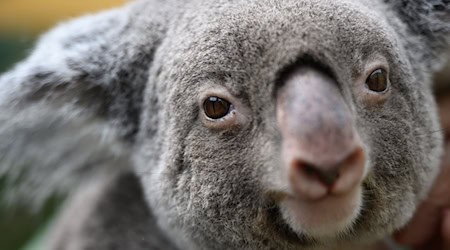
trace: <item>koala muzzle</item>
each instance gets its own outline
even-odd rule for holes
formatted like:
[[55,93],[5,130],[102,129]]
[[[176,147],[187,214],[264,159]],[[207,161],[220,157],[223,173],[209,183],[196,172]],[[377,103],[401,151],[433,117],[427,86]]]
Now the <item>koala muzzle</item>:
[[289,176],[291,188],[298,198],[308,200],[314,200],[333,195],[343,195],[355,189],[361,182],[363,178],[365,165],[365,154],[361,141],[355,128],[353,116],[343,97],[336,81],[326,74],[314,68],[304,67],[295,70],[286,77],[277,94],[277,120],[282,136],[282,157]]

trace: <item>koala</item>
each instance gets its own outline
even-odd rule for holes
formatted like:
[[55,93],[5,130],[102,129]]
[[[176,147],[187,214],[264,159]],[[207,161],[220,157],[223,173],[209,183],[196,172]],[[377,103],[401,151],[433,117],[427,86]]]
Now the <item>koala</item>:
[[347,249],[376,242],[407,224],[420,201],[424,198],[437,173],[442,153],[442,135],[432,90],[431,75],[443,65],[442,52],[450,46],[450,2],[446,0],[393,1],[389,0],[283,0],[213,0],[140,0],[131,2],[122,7],[64,23],[42,36],[30,56],[0,77],[0,173],[6,180],[5,198],[7,202],[24,202],[38,208],[52,194],[68,194],[69,198],[48,238],[48,249]]

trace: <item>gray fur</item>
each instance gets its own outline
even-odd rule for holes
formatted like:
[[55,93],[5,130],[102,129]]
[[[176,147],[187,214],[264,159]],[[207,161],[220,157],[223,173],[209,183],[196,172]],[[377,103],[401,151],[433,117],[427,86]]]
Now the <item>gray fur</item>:
[[[425,195],[437,171],[442,148],[435,105],[431,90],[430,77],[441,50],[448,45],[450,5],[449,1],[396,1],[342,0],[338,1],[302,0],[172,1],[144,0],[131,3],[124,7],[63,24],[43,37],[30,57],[0,78],[0,173],[5,175],[16,185],[9,189],[9,197],[18,197],[38,203],[53,191],[62,192],[78,190],[58,224],[50,244],[55,249],[164,249],[177,247],[181,249],[299,249],[340,247],[370,242],[381,238],[407,223],[419,202]],[[349,230],[329,239],[311,238],[307,232],[294,232],[280,216],[277,204],[278,194],[287,188],[280,172],[280,136],[275,119],[275,93],[282,72],[295,63],[324,65],[334,77],[351,110],[368,155],[369,174],[363,184],[363,205],[360,214]],[[221,131],[205,128],[200,119],[199,98],[207,88],[225,88],[249,110],[245,124],[237,129]],[[393,93],[384,105],[367,105],[351,88],[367,63],[381,57],[388,62]],[[75,188],[84,182],[91,183],[87,188]]]

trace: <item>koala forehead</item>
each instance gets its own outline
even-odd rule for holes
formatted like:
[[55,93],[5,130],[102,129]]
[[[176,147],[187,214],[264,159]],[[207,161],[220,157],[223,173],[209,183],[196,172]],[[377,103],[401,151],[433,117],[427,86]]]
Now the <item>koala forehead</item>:
[[[240,1],[210,2],[200,1],[184,14],[183,20],[175,24],[169,34],[172,39],[166,45],[173,55],[170,62],[165,61],[165,65],[177,71],[176,75],[183,81],[190,81],[196,88],[198,82],[205,82],[205,78],[226,76],[237,77],[227,87],[238,93],[255,91],[239,89],[243,87],[239,82],[251,78],[265,78],[256,88],[270,89],[281,70],[305,56],[310,57],[340,74],[336,74],[337,81],[347,82],[362,69],[365,58],[380,54],[389,61],[393,58],[400,58],[395,33],[380,13],[384,6],[378,2],[350,1],[313,1],[309,0],[295,1]],[[174,87],[186,87],[186,85],[174,84]]]

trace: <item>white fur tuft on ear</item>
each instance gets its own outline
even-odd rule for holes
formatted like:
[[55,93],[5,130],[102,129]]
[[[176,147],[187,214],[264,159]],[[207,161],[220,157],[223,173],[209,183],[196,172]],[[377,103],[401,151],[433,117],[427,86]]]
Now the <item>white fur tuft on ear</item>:
[[45,104],[36,104],[20,111],[3,108],[0,117],[0,176],[5,176],[6,186],[4,192],[4,197],[9,204],[17,202],[31,204],[38,209],[49,196],[54,194],[65,195],[82,183],[96,177],[114,175],[120,171],[130,167],[129,149],[118,137],[114,129],[110,128],[105,122],[93,117],[70,105],[55,108]]

